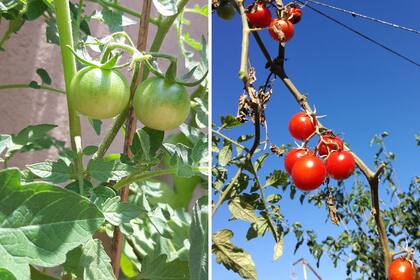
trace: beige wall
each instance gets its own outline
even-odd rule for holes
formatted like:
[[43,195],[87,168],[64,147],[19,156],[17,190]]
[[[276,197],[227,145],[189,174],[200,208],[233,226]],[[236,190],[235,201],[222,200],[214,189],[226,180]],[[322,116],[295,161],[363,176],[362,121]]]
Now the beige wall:
[[[58,46],[46,43],[45,32],[45,24],[42,19],[26,23],[17,34],[13,34],[12,38],[3,47],[7,50],[0,53],[0,83],[28,83],[32,80],[39,80],[35,72],[36,68],[43,68],[47,70],[53,81],[55,87],[64,88],[60,51]],[[8,134],[15,133],[30,124],[50,123],[57,124],[58,128],[54,129],[52,133],[55,137],[68,142],[68,123],[65,96],[60,94],[30,89],[0,90],[0,134]],[[19,155],[9,164],[22,167],[27,164],[55,158],[56,153],[53,149],[48,151]],[[188,18],[195,23],[187,29],[194,38],[200,39],[201,34],[207,35],[207,18],[198,15],[188,14]],[[82,116],[83,136],[83,146],[97,144],[100,138],[96,136],[86,120]],[[172,29],[161,51],[174,54],[179,53],[175,30]],[[90,26],[94,36],[106,36],[108,32],[106,25],[94,23]],[[122,4],[140,11],[142,1],[122,0]],[[125,29],[136,42],[137,39],[138,23]],[[122,140],[119,136],[109,151],[116,152],[122,152]],[[205,5],[208,1],[200,0],[191,0],[188,6],[191,7],[195,4]],[[153,38],[155,31],[154,25],[150,25],[151,28],[149,38]],[[4,31],[6,22],[2,22],[0,26],[1,35]],[[103,128],[104,132],[111,122],[107,120]],[[91,4],[88,10],[92,11],[96,6]],[[180,67],[179,72],[184,71]]]

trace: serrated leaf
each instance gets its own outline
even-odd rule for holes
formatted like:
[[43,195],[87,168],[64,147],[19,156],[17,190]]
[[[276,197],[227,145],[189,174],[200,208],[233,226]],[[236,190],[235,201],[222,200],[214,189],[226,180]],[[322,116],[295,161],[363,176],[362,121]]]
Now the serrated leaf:
[[276,187],[279,186],[284,186],[288,184],[288,174],[285,172],[281,170],[276,170],[273,172],[266,178],[265,187],[270,186]]
[[228,270],[232,270],[240,275],[242,278],[247,279],[256,280],[258,279],[255,265],[252,259],[251,255],[242,249],[235,246],[231,241],[233,236],[233,232],[229,230],[225,229],[213,234],[212,240],[213,242],[212,248],[212,252],[216,255],[216,261],[218,264],[222,263]]
[[66,182],[70,180],[73,176],[73,169],[69,166],[67,166],[65,162],[61,160],[55,162],[51,161],[47,161],[33,164],[25,166],[34,174],[39,177],[44,181],[51,182],[55,184]]
[[222,166],[226,166],[230,161],[232,157],[232,146],[229,144],[225,146],[220,150],[218,157],[219,164]]
[[136,218],[141,214],[142,208],[137,205],[130,203],[120,203],[120,196],[116,196],[106,200],[100,208],[106,220],[110,223],[115,226],[120,226],[121,224],[130,222],[132,219]]
[[4,134],[0,134],[0,155],[12,142],[12,137],[10,135]]
[[221,116],[221,126],[222,126],[226,129],[232,128],[236,126],[240,126],[242,123],[237,120],[234,116],[231,115]]
[[96,159],[89,161],[87,168],[87,172],[95,179],[101,182],[107,182],[111,180],[117,181],[124,177],[128,176],[133,170],[134,172],[134,167],[124,164],[117,160],[109,160],[111,161],[103,160]]
[[164,16],[170,16],[175,15],[178,11],[175,0],[153,0],[153,3],[155,7],[160,14]]
[[192,211],[192,220],[190,229],[189,234],[189,238],[191,245],[189,255],[189,267],[190,275],[191,279],[200,280],[208,280],[208,212],[207,201],[208,203],[208,197],[206,196],[199,199],[195,204]]
[[142,128],[137,130],[136,134],[133,140],[132,150],[134,154],[140,153],[147,161],[153,158],[161,146],[164,138],[164,132],[152,129],[147,127]]
[[95,240],[92,239],[82,246],[82,254],[80,260],[81,267],[83,267],[83,280],[110,280],[115,278],[112,268],[110,259],[104,249],[102,244],[100,240],[95,239]]
[[229,202],[228,207],[234,218],[235,218],[253,223],[257,221],[258,218],[255,212],[255,209],[253,205],[246,200],[246,197],[242,196],[237,196]]
[[[207,102],[206,102],[200,98],[194,98],[193,101],[192,108],[195,113],[195,121],[196,123],[199,128],[207,128],[208,126],[208,106]],[[200,71],[195,71],[195,73],[196,73]]]
[[91,236],[104,221],[104,217],[96,207],[85,198],[74,193],[46,183],[40,182],[21,185],[21,173],[16,169],[8,169],[0,171],[0,267],[7,269],[11,272],[20,280],[30,280],[29,264],[46,267],[52,267],[63,263],[66,257],[66,253],[89,240]]

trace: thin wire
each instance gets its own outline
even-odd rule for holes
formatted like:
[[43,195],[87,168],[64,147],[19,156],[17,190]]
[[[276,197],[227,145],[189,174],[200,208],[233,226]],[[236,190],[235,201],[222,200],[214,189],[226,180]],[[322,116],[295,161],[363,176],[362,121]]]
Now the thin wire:
[[389,22],[379,19],[368,16],[352,11],[337,7],[327,4],[312,0],[306,0],[306,2],[310,2],[319,5],[350,14],[354,17],[359,17],[373,21],[390,26],[396,28],[411,32],[420,35],[420,31],[407,27],[399,25]]
[[[372,38],[345,24],[332,17],[317,9],[307,4],[305,6],[317,13],[325,17],[339,25],[358,35],[376,45],[399,57],[417,66],[418,67],[420,67],[420,64],[415,61],[396,51],[388,47]],[[296,0],[298,2],[302,4],[304,3],[302,1]]]

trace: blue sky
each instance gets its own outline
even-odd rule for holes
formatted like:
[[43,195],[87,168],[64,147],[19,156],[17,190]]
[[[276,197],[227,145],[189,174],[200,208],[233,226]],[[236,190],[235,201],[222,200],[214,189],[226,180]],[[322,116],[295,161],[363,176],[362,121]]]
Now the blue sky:
[[[395,163],[396,173],[402,189],[406,189],[411,178],[420,174],[420,150],[415,144],[415,134],[420,132],[419,118],[420,92],[420,68],[405,61],[372,44],[304,7],[302,21],[295,26],[295,36],[286,46],[286,69],[288,74],[302,92],[307,93],[311,105],[316,105],[319,115],[327,115],[322,124],[343,134],[344,140],[371,166],[376,148],[370,147],[369,142],[374,135],[386,130],[390,135],[386,140],[387,149],[397,154]],[[221,114],[236,114],[237,100],[243,86],[237,77],[241,48],[241,23],[238,15],[231,21],[223,21],[213,14],[213,50],[212,55],[213,63],[212,114],[214,122],[219,126]],[[293,270],[292,263],[303,256],[315,267],[315,262],[304,246],[293,256],[295,240],[293,234],[286,237],[283,257],[276,262],[272,262],[273,241],[270,235],[247,242],[245,236],[249,224],[240,221],[230,222],[227,207],[223,205],[213,219],[213,232],[227,227],[236,232],[232,242],[252,253],[260,280],[289,279]],[[323,2],[420,30],[420,4],[419,0],[386,1],[372,0],[332,1]],[[420,62],[420,35],[392,28],[321,7],[314,6],[416,61]],[[291,95],[280,81],[276,81],[267,112],[270,141],[278,145],[293,142],[286,129],[289,118],[300,109]],[[320,237],[339,232],[344,229],[325,222],[327,213],[325,209],[319,209],[284,198],[280,203],[281,208],[290,223],[300,221],[306,229],[315,229]],[[322,257],[319,272],[325,280],[345,279],[345,263],[335,269],[327,256]],[[261,85],[268,74],[264,68],[265,62],[255,43],[251,37],[250,59]],[[213,279],[240,279],[236,274],[215,263],[213,255]],[[273,156],[267,162],[261,177],[265,176],[269,170],[283,167],[283,160]],[[274,56],[278,45],[268,36],[267,31],[262,31],[261,36]],[[224,132],[232,137],[253,131],[250,125]],[[299,279],[303,279],[301,266],[294,268]],[[309,273],[309,279],[316,279]]]

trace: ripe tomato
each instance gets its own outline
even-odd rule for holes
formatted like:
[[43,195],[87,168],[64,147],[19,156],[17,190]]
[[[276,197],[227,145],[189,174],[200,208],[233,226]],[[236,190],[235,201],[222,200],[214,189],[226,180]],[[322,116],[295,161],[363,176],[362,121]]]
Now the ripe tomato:
[[333,151],[329,156],[326,161],[326,169],[329,176],[337,180],[343,180],[351,176],[354,171],[355,167],[355,161],[353,156],[351,152],[345,151]]
[[302,14],[302,10],[298,7],[291,7],[288,12],[289,16],[288,20],[294,24],[300,22]]
[[311,150],[304,148],[294,148],[285,156],[284,163],[286,171],[290,174],[292,174],[293,166],[295,165],[296,161],[302,157],[309,155],[313,155],[313,153]]
[[301,158],[297,160],[293,168],[292,173],[292,178],[296,187],[304,191],[309,191],[313,190],[317,188],[324,182],[326,174],[326,170],[324,164],[322,160],[313,155],[309,155]]
[[413,262],[412,262],[404,257],[399,257],[401,258],[394,259],[388,268],[388,280],[416,280],[416,268]]
[[342,140],[337,136],[322,136],[323,141],[319,141],[317,146],[318,150],[318,154],[321,156],[328,155],[328,149],[330,153],[337,150],[339,151],[343,150],[344,146],[344,144]]
[[218,6],[216,12],[219,17],[225,20],[229,20],[233,18],[235,16],[236,12],[236,11],[233,5],[229,0],[224,0],[226,1],[221,1],[219,8]]
[[[292,23],[286,19],[276,18],[271,21],[269,29],[269,32],[272,38],[277,41],[284,41],[285,42],[289,40],[293,37],[294,33],[294,28],[293,23]],[[284,36],[283,40],[282,40],[282,36],[279,34],[282,32]]]
[[251,26],[255,27],[260,28],[268,27],[270,24],[272,20],[272,15],[270,11],[265,5],[264,3],[254,3],[248,7],[247,17],[249,22]]
[[128,104],[130,95],[129,86],[125,77],[118,70],[107,70],[94,67],[85,67],[76,74],[72,80],[70,87],[70,92],[71,100],[75,109],[81,114],[94,119],[105,119],[113,117],[121,113]]
[[292,117],[289,122],[288,128],[291,135],[296,139],[304,141],[305,140],[311,135],[315,132],[315,127],[310,116],[307,114],[303,112],[299,112],[293,116]]
[[141,122],[146,126],[158,130],[170,130],[176,128],[185,121],[189,114],[190,110],[190,99],[185,87],[176,83],[170,82],[160,77],[153,77],[144,81],[136,90],[133,103],[136,115]]

